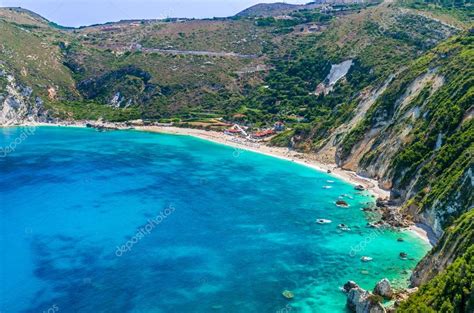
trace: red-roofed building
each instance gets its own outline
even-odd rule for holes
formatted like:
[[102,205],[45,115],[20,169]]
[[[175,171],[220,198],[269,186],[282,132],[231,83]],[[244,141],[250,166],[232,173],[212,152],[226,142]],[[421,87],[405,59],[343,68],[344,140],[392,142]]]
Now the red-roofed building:
[[253,134],[253,137],[258,138],[262,138],[275,134],[275,131],[273,129],[269,129],[269,130],[260,131]]
[[240,130],[236,129],[226,129],[224,132],[225,134],[232,135],[240,134],[241,132]]

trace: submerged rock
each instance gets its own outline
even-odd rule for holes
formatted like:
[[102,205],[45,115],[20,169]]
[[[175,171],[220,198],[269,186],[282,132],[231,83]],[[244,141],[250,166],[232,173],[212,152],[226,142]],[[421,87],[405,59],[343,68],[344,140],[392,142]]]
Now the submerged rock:
[[337,200],[336,203],[337,206],[344,207],[349,207],[349,205],[346,201],[342,200]]
[[360,191],[364,191],[365,190],[364,186],[360,185],[358,185],[354,187],[355,190]]
[[393,291],[390,283],[388,279],[386,278],[383,279],[377,283],[373,291],[373,293],[387,299],[391,299],[393,296]]
[[283,296],[287,299],[292,299],[294,298],[294,294],[293,292],[288,290],[284,290],[282,293]]

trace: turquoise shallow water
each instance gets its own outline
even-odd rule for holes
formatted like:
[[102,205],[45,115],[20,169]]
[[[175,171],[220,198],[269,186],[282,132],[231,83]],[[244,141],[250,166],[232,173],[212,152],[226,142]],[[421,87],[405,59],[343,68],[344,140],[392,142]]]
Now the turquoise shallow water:
[[[26,130],[22,128],[0,129],[0,147],[15,147],[6,157],[0,158],[0,282],[0,312],[334,312],[345,312],[345,296],[338,288],[350,278],[366,288],[371,288],[384,276],[404,285],[410,271],[430,247],[409,233],[374,230],[366,227],[367,220],[360,208],[373,200],[369,195],[357,193],[351,185],[330,176],[290,162],[203,141],[196,138],[123,131],[101,133],[88,129],[42,127],[10,146]],[[351,207],[341,208],[334,205],[342,195]],[[295,293],[294,300],[287,300],[281,294],[285,288]],[[333,224],[319,225],[314,222],[318,218],[331,219]],[[348,224],[352,231],[342,232],[336,227],[340,223]],[[414,260],[400,260],[398,254],[405,251]],[[373,262],[364,263],[359,260],[362,255],[373,257]],[[402,236],[405,242],[396,242]]]

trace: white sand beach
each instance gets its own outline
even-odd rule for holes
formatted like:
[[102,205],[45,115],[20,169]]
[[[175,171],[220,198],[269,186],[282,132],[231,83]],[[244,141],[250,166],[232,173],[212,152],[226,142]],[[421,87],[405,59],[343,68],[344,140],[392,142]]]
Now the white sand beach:
[[340,178],[355,185],[361,185],[376,196],[385,199],[389,198],[390,192],[382,189],[378,187],[377,181],[359,176],[356,173],[338,168],[336,164],[325,164],[312,159],[310,155],[292,151],[286,148],[268,146],[262,143],[253,143],[241,138],[234,137],[221,132],[175,127],[147,126],[135,127],[135,129],[142,131],[154,132],[179,135],[188,135],[218,143],[228,145],[239,149],[251,151],[291,161],[323,172],[331,171],[330,175]]

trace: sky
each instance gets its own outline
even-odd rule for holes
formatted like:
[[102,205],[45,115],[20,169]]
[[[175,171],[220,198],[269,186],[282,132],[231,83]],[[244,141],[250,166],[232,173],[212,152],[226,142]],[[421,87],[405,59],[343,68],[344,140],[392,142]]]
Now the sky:
[[309,2],[311,0],[290,0],[286,1],[278,0],[0,0],[0,7],[22,7],[33,11],[52,21],[64,26],[75,26],[73,27],[116,21],[124,19],[148,19],[172,17],[188,17],[193,18],[224,17],[233,15],[246,8],[258,3],[285,2],[295,4],[301,4]]

